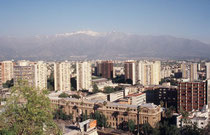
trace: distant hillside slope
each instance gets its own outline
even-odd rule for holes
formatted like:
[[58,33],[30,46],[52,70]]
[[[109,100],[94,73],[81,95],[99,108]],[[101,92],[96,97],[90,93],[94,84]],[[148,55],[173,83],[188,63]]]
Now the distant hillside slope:
[[44,37],[18,38],[4,37],[0,37],[0,59],[35,59],[33,60],[41,59],[52,60],[54,59],[59,60],[63,60],[80,56],[85,59],[86,58],[94,59],[101,58],[118,58],[123,57],[130,58],[147,57],[170,58],[210,58],[210,45],[201,42],[196,40],[192,40],[180,38],[176,38],[171,36],[147,36],[126,34],[117,32],[103,33],[90,32],[81,32],[60,34],[53,36]]

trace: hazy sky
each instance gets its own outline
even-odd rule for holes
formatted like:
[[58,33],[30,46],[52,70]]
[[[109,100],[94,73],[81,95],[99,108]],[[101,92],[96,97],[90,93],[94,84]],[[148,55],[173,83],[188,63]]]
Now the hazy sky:
[[20,36],[43,35],[50,35],[58,33],[63,33],[81,30],[91,30],[99,32],[106,32],[115,31],[128,33],[156,35],[170,35],[180,37],[198,39],[210,43],[210,0],[0,0],[0,36]]

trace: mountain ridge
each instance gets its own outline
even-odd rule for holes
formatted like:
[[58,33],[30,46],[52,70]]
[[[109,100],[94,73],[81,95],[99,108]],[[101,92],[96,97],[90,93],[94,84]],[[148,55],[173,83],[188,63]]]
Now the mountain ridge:
[[59,60],[74,59],[72,58],[78,59],[79,56],[82,56],[81,59],[122,59],[137,58],[146,57],[169,58],[210,58],[210,45],[197,40],[187,39],[183,38],[179,38],[167,35],[154,36],[150,35],[146,35],[128,34],[120,32],[112,32],[102,33],[90,31],[79,31],[77,32],[59,34],[48,36],[38,36],[25,38],[9,37],[0,37],[0,60],[11,59],[24,59],[37,60],[41,59],[46,60]]

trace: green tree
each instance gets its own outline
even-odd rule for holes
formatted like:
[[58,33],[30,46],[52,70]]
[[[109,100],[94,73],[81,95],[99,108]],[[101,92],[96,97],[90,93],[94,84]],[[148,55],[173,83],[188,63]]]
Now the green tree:
[[95,113],[92,113],[90,117],[91,118],[97,120],[97,127],[108,127],[107,121],[107,117],[106,119],[105,115],[98,111],[95,111]]
[[82,97],[78,96],[80,95],[75,94],[71,95],[73,99],[74,98],[80,99]]
[[108,86],[104,88],[104,93],[110,93],[114,92],[114,88],[109,86]]
[[58,119],[67,120],[71,120],[73,118],[72,114],[67,115],[67,114],[63,112],[62,108],[60,108],[56,109],[56,111],[54,113],[54,119]]
[[99,88],[98,88],[97,84],[94,83],[93,86],[93,93],[98,93],[99,92]]
[[118,119],[119,111],[114,111],[112,114],[113,118],[114,117],[116,121],[116,127],[118,130]]
[[5,106],[4,107],[4,111],[1,113],[0,118],[0,131],[4,133],[11,134],[16,133],[14,134],[21,135],[35,135],[40,134],[38,135],[49,134],[61,134],[58,128],[54,122],[53,120],[52,107],[52,106],[48,97],[46,97],[46,91],[40,91],[34,88],[28,86],[28,83],[24,81],[18,81],[17,85],[11,89],[11,95],[8,99]]
[[135,122],[132,120],[128,120],[128,128],[130,132],[133,132],[135,129]]
[[14,80],[12,78],[11,80],[7,80],[6,83],[3,83],[3,88],[10,88],[14,86]]
[[53,91],[54,89],[54,74],[55,73],[51,72],[50,76],[47,80],[47,86],[48,90]]
[[153,135],[154,133],[153,129],[150,125],[149,123],[146,123],[142,125],[142,129],[143,135]]
[[70,96],[64,92],[62,92],[58,97],[62,98],[66,98]]

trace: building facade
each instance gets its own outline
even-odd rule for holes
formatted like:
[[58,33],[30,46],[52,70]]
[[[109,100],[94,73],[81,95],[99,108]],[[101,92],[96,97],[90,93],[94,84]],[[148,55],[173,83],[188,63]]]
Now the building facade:
[[91,64],[88,62],[77,62],[76,65],[77,82],[77,90],[81,90],[83,89],[90,90],[92,86],[92,79]]
[[136,65],[136,78],[137,82],[138,82],[143,85],[159,85],[159,84],[161,77],[161,65],[160,61],[155,61],[151,62],[147,61],[138,61]]
[[182,109],[186,111],[199,110],[201,110],[202,109],[205,104],[206,106],[207,100],[206,82],[204,81],[200,81],[198,82],[180,82],[178,83],[177,100],[177,105],[179,112]]
[[70,74],[70,70],[71,66],[69,62],[65,61],[65,62],[54,63],[54,89],[56,90],[67,91],[71,90],[71,86],[70,79],[71,79]]
[[47,67],[46,63],[43,62],[43,61],[39,61],[34,65],[35,81],[35,87],[41,90],[46,89],[47,89]]
[[[55,98],[50,98],[50,99],[52,103],[58,106],[63,106],[66,114],[73,114],[73,118],[75,122],[82,113],[82,112],[88,115],[88,117],[92,113],[94,113],[95,109],[93,109],[95,105],[98,105],[97,111],[98,111],[104,114],[107,119],[107,122],[109,126],[113,128],[117,128],[122,122],[130,120],[133,120],[137,126],[137,116],[140,119],[139,124],[148,123],[153,127],[155,127],[157,123],[161,120],[161,114],[162,110],[161,107],[153,104],[144,104],[140,105],[140,109],[139,116],[138,115],[138,106],[136,105],[126,105],[115,103],[108,102],[104,101],[81,100],[71,98],[67,99]],[[123,115],[127,112],[127,116]],[[117,114],[118,115],[113,115],[113,114]]]
[[128,80],[132,81],[130,83],[134,85],[135,83],[136,85],[136,65],[135,61],[128,61],[124,63],[124,67],[125,77],[125,81],[129,82],[128,81]]
[[190,65],[190,81],[194,81],[198,80],[197,66],[197,63],[193,63],[191,64]]
[[0,61],[1,65],[1,77],[2,83],[6,83],[6,81],[8,81],[12,79],[13,79],[14,76],[13,75],[14,70],[13,72],[14,69],[13,67],[14,67],[13,61],[2,61],[1,63]]
[[111,61],[102,61],[102,62],[98,64],[98,69],[102,68],[101,69],[101,75],[103,78],[112,79],[113,77],[113,62]]
[[176,108],[177,110],[177,87],[175,86],[153,86],[155,87],[150,87],[145,90],[146,96],[146,102],[149,103],[153,103],[157,105],[160,105],[162,101],[164,107],[168,107],[172,106]]
[[14,67],[14,85],[17,85],[19,80],[27,81],[29,86],[34,87],[35,85],[35,66],[27,61],[18,61],[16,65]]
[[205,63],[206,71],[206,79],[210,79],[210,62],[206,62],[208,63]]

